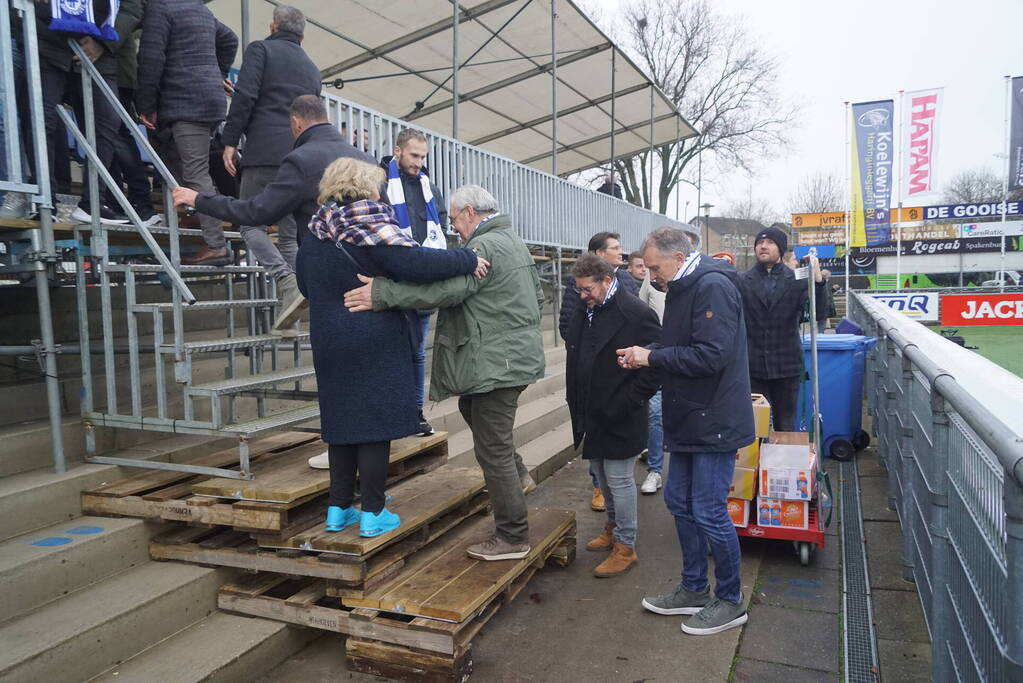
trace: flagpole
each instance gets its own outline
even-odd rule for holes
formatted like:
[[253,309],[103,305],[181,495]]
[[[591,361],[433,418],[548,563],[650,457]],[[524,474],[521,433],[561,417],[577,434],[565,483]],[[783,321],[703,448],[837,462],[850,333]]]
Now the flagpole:
[[1011,90],[1011,75],[1005,75],[1005,90],[1006,96],[1004,120],[1005,153],[1003,188],[1002,222],[1000,252],[999,283],[1000,292],[1004,291],[1006,277],[1005,275],[1006,238],[1005,231],[1008,205],[1010,162],[1011,149],[1010,132]]
[[897,277],[896,281],[897,289],[901,291],[902,287],[901,272],[902,233],[901,228],[902,200],[902,186],[904,170],[903,147],[904,92],[903,90],[899,90],[899,106],[897,154],[898,162],[896,166],[898,175],[898,183],[896,187],[897,197],[897,214],[895,223],[897,232],[896,270]]
[[843,127],[845,131],[845,156],[846,190],[845,233],[845,282],[846,310],[848,316],[850,291],[850,259],[851,199],[852,185],[850,168],[851,164],[850,139],[850,122],[849,101],[844,101],[843,106]]

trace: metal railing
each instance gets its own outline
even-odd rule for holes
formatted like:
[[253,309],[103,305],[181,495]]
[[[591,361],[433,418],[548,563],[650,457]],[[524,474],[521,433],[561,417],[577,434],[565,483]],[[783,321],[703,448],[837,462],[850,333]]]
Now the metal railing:
[[592,234],[605,230],[620,233],[626,249],[636,249],[649,232],[660,227],[684,227],[682,223],[608,195],[600,194],[558,177],[521,164],[510,159],[422,128],[330,94],[324,94],[330,120],[351,137],[348,141],[379,159],[392,153],[398,133],[408,127],[421,131],[427,137],[429,153],[426,163],[431,179],[448,199],[454,188],[467,183],[482,185],[494,195],[502,211],[509,214],[518,233],[529,244],[584,251]]
[[[888,472],[889,503],[898,513],[903,533],[904,578],[916,584],[932,643],[932,681],[1023,681],[1023,506],[1023,438],[993,413],[1006,414],[1004,405],[993,411],[990,397],[968,392],[938,360],[951,367],[961,349],[950,343],[948,358],[936,358],[931,332],[863,294],[853,292],[849,301],[851,317],[879,342],[867,356],[866,391],[881,458]],[[1015,414],[1023,414],[1023,404]]]

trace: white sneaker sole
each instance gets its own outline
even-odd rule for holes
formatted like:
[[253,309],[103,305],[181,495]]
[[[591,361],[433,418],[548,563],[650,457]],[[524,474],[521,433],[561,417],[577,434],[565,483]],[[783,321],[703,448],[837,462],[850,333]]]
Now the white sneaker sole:
[[643,495],[651,495],[657,493],[660,487],[658,487],[651,489],[641,488],[640,490]]
[[476,559],[488,561],[515,560],[524,558],[529,554],[529,550],[517,552],[505,553],[497,555],[484,555],[480,553],[476,553],[467,550],[468,555]]
[[681,623],[681,629],[684,633],[692,635],[712,635],[734,628],[741,626],[748,622],[748,614],[745,613],[731,621],[719,626],[707,628],[696,628],[690,627],[685,623]]
[[641,605],[649,611],[661,615],[668,615],[672,616],[683,615],[695,615],[704,608],[702,607],[693,607],[671,608],[667,609],[657,607],[644,598]]
[[[80,208],[76,208],[70,215],[71,220],[78,223],[87,224],[92,222],[92,216]],[[106,225],[126,225],[130,224],[130,220],[122,219],[103,219],[101,216],[100,223]]]
[[308,459],[308,464],[310,468],[325,470],[329,469],[329,457],[327,451],[319,455],[313,456]]

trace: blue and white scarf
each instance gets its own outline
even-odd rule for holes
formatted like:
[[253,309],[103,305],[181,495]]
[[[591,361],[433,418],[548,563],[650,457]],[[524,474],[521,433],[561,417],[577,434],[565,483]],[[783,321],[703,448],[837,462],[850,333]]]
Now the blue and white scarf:
[[49,30],[78,34],[85,34],[107,42],[115,42],[120,38],[114,28],[120,0],[109,0],[110,12],[101,25],[97,26],[95,19],[92,0],[50,0],[52,18],[49,24]]
[[[438,212],[428,176],[420,170],[419,177],[427,212],[427,234],[422,246],[427,248],[442,249],[447,249],[447,242],[441,226]],[[388,179],[387,190],[388,198],[395,211],[399,226],[412,238],[411,222],[405,198],[399,170],[396,160],[392,158],[388,166]]]
[[689,254],[677,273],[672,279],[673,281],[681,279],[693,273],[700,263],[701,259],[700,253],[695,250]]
[[[600,306],[604,306],[616,294],[618,287],[618,283],[617,274],[612,276],[612,281]],[[593,319],[596,307],[586,307],[586,313],[589,324],[592,324]]]

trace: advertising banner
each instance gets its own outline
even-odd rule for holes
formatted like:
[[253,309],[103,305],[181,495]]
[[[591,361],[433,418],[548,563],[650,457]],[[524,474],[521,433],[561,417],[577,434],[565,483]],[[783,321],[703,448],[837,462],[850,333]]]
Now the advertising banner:
[[893,100],[885,100],[852,104],[852,185],[850,219],[851,220],[851,246],[867,246],[888,242],[890,237],[890,221],[889,210],[892,192],[892,166],[894,154],[893,127]]
[[[836,227],[845,227],[845,212],[825,212],[823,213],[795,213],[791,214],[792,225],[795,230]],[[924,207],[904,207],[900,213],[894,208],[890,210],[891,221],[916,222],[923,220]]]
[[1003,234],[1010,236],[1019,235],[1023,234],[1023,221],[993,221],[984,223],[967,223],[960,226],[960,235],[967,238],[972,237],[990,237],[995,236],[999,237]]
[[[901,247],[901,255],[907,256],[955,253],[999,252],[1001,248],[1001,237],[981,237],[917,240],[903,240]],[[898,246],[895,242],[879,245],[853,248],[851,252],[854,258],[865,256],[892,256],[896,254]],[[1023,251],[1023,236],[1008,236],[1006,240],[1006,252]]]
[[1003,212],[1003,206],[1006,207],[1008,216],[1020,215],[1023,210],[1023,202],[1015,201],[1006,202],[992,202],[946,205],[940,205],[923,207],[924,215],[922,220],[937,220],[963,218],[1000,217]]
[[918,292],[912,293],[871,294],[872,297],[880,301],[893,310],[903,313],[907,317],[916,320],[928,322],[936,322],[939,318],[939,296],[937,292],[927,293]]
[[845,240],[845,226],[835,228],[824,228],[812,230],[802,230],[795,233],[796,242],[800,245],[804,245],[839,244],[844,246]]
[[1011,102],[1009,156],[1009,190],[1014,191],[1023,187],[1023,76],[1011,78]]
[[1023,325],[1023,293],[1011,294],[983,294],[949,295],[942,297],[941,306],[941,325],[949,326]]
[[932,193],[937,189],[935,170],[936,149],[943,89],[937,89],[915,91],[906,93],[901,101],[904,109],[900,114],[903,125],[901,166],[902,198],[913,198],[922,197]]
[[800,260],[804,258],[809,254],[813,254],[820,259],[828,259],[836,257],[836,250],[838,247],[834,244],[823,244],[819,245],[797,245],[793,248],[795,257]]

